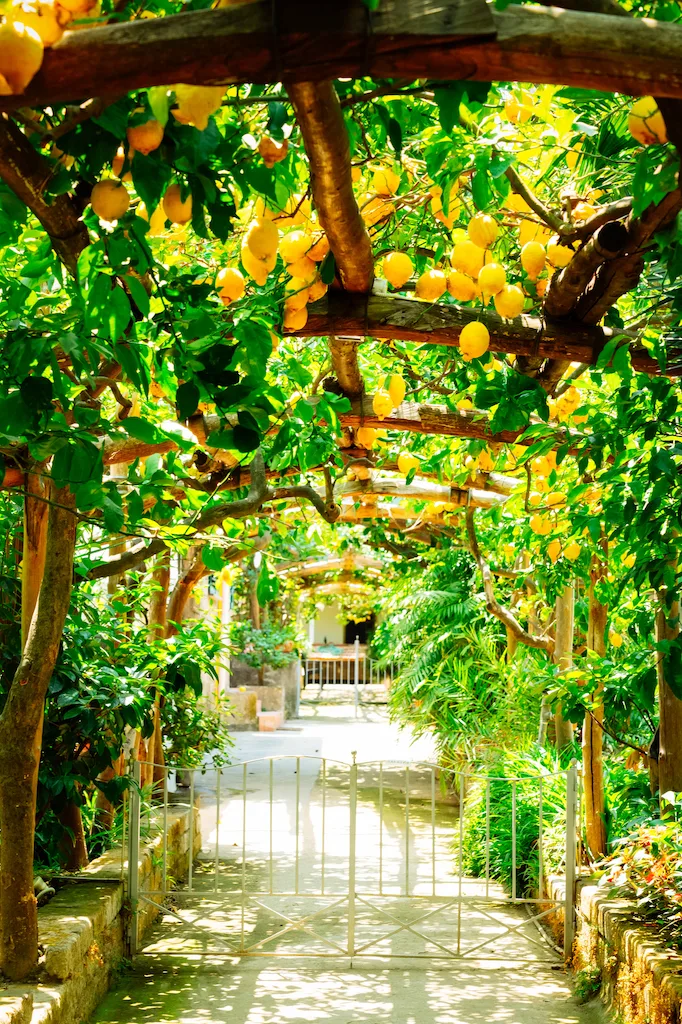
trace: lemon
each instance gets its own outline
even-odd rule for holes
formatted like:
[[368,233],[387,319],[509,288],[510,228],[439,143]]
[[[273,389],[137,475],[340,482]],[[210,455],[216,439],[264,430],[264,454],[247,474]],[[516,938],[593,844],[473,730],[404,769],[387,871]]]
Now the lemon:
[[459,302],[468,302],[473,300],[477,294],[477,289],[475,283],[468,277],[459,271],[453,271],[447,275],[447,289],[450,295]]
[[491,247],[497,238],[498,230],[497,222],[489,215],[478,213],[468,222],[467,231],[470,241],[475,245],[484,250]]
[[522,91],[518,96],[511,96],[505,103],[504,108],[507,119],[513,123],[518,124],[526,123],[532,114],[533,96],[526,91]]
[[40,38],[44,47],[49,47],[60,40],[64,32],[64,28],[70,17],[68,13],[64,11],[52,0],[15,0],[7,16],[9,20],[17,21],[36,32]]
[[410,453],[402,453],[398,456],[397,463],[398,469],[401,474],[406,477],[412,469],[418,471],[420,467],[420,461],[417,457]]
[[290,308],[286,302],[284,309],[283,326],[284,330],[296,331],[302,329],[306,324],[308,317],[308,312],[306,307],[298,309]]
[[564,554],[569,561],[574,562],[578,559],[581,553],[581,546],[575,541],[571,541],[565,549]]
[[541,477],[547,477],[552,471],[552,466],[546,456],[539,456],[532,460],[532,469],[534,473]]
[[372,177],[372,186],[376,194],[382,196],[392,196],[398,189],[400,182],[400,175],[396,173],[390,168],[382,168],[375,171]]
[[490,337],[489,332],[486,326],[482,323],[478,321],[472,321],[466,325],[461,331],[459,341],[462,358],[466,361],[482,356],[489,349]]
[[552,520],[539,514],[536,514],[531,517],[530,524],[530,528],[532,532],[539,536],[546,536],[552,531],[553,527]]
[[269,268],[265,262],[256,258],[246,244],[241,247],[241,263],[245,270],[259,286],[263,287],[267,280],[269,273]]
[[478,284],[485,299],[495,295],[505,287],[506,283],[506,273],[504,269],[500,264],[494,263],[488,263],[481,268],[478,277]]
[[[127,139],[131,148],[144,155],[148,155],[159,147],[163,139],[164,133],[164,129],[160,122],[153,118],[151,118],[140,124],[133,126],[127,128],[126,133]],[[133,112],[140,113],[140,109]]]
[[157,237],[164,232],[166,219],[162,205],[160,203],[154,210],[150,218],[148,212],[144,203],[140,202],[136,210],[136,214],[149,222],[149,229],[147,233],[148,237]]
[[379,222],[388,219],[395,211],[395,207],[393,203],[380,196],[366,194],[360,198],[359,204],[361,215],[367,227],[370,227]]
[[519,244],[523,247],[528,241],[536,241],[544,245],[548,242],[551,237],[551,231],[543,225],[537,223],[531,220],[524,219],[521,224],[519,230]]
[[174,90],[178,106],[172,111],[174,118],[181,123],[193,125],[201,132],[207,128],[210,116],[220,108],[225,90],[223,86],[197,86],[182,84],[174,85]]
[[628,118],[628,128],[631,134],[637,141],[646,146],[655,143],[664,143],[668,141],[665,122],[653,97],[641,97],[634,102],[630,110]]
[[383,270],[384,276],[391,286],[398,289],[402,287],[411,277],[413,273],[413,265],[410,257],[403,253],[399,252],[392,252],[385,257],[383,263]]
[[245,234],[244,241],[253,255],[258,259],[271,259],[274,253],[276,255],[279,238],[279,232],[273,221],[265,219],[257,219],[250,224]]
[[485,262],[485,251],[473,242],[468,239],[455,244],[450,257],[451,264],[454,269],[472,278],[476,279]]
[[473,403],[470,399],[466,398],[457,403],[457,409],[461,412],[472,410],[474,409]]
[[538,241],[533,240],[525,243],[522,248],[521,253],[521,264],[531,281],[535,281],[545,266],[546,256],[546,251],[544,246]]
[[547,547],[547,553],[552,562],[555,563],[557,560],[561,552],[561,543],[558,539],[554,539],[550,541]]
[[503,318],[511,320],[520,315],[523,310],[525,300],[523,292],[517,285],[506,285],[502,290],[495,295],[494,300],[495,308],[498,314]]
[[318,275],[318,268],[314,261],[304,255],[295,261],[287,265],[287,272],[293,277],[299,277],[304,279],[308,285],[313,283]]
[[547,261],[553,266],[557,268],[563,268],[569,264],[574,254],[571,248],[552,241],[547,244],[546,253]]
[[394,406],[389,392],[384,389],[379,389],[373,397],[373,410],[376,416],[380,419],[385,419],[393,410]]
[[110,222],[117,221],[129,210],[130,198],[125,187],[118,179],[113,178],[100,181],[93,187],[90,200],[92,208],[96,215],[103,220]]
[[288,197],[284,205],[283,215],[278,217],[279,227],[302,225],[309,221],[311,217],[312,209],[311,203],[309,199],[301,194],[294,193]]
[[289,279],[285,287],[286,302],[287,308],[293,310],[302,309],[307,305],[309,298],[309,290],[304,279],[294,277]]
[[235,267],[228,267],[219,271],[216,277],[216,287],[224,304],[228,304],[233,301],[237,300],[243,296],[245,289],[245,280],[243,275],[239,269]]
[[417,297],[429,301],[435,301],[442,296],[446,290],[447,284],[445,275],[443,271],[436,269],[431,269],[423,273],[419,278],[416,285],[415,293]]
[[574,221],[582,221],[586,220],[596,212],[595,208],[592,204],[585,202],[579,202],[573,209],[572,213]]
[[326,234],[322,234],[314,243],[308,251],[307,253],[308,257],[316,262],[321,262],[329,252],[330,248],[329,241]]
[[541,504],[543,500],[543,495],[537,491],[533,491],[529,496],[529,504],[532,506],[537,506]]
[[167,219],[176,224],[183,224],[191,221],[192,211],[192,197],[190,192],[184,200],[181,197],[181,186],[177,183],[173,183],[167,189],[163,198],[163,206]]
[[321,298],[326,294],[328,287],[319,277],[309,286],[309,302],[314,302]]
[[636,556],[633,552],[623,557],[622,561],[623,565],[627,568],[631,568],[635,566],[636,560]]
[[306,255],[312,246],[312,240],[311,236],[302,230],[294,230],[283,236],[279,244],[279,251],[285,263],[289,264],[295,262],[302,257]]
[[494,467],[494,461],[489,452],[484,449],[479,455],[478,459],[479,467],[482,472],[491,472]]
[[396,408],[403,402],[406,392],[406,381],[399,375],[394,373],[389,380],[388,391],[394,406]]
[[611,645],[616,648],[620,648],[623,644],[623,638],[619,632],[613,631],[609,631],[609,641]]
[[530,207],[522,196],[514,192],[511,191],[505,202],[504,207],[516,213],[533,213]]
[[4,22],[0,27],[0,71],[13,94],[22,94],[41,66],[43,59],[44,46],[40,36],[35,30],[19,20]]
[[370,450],[374,448],[377,438],[377,431],[375,428],[365,427],[359,427],[355,432],[355,437],[358,445],[363,448]]
[[566,496],[561,492],[555,491],[547,494],[546,503],[548,506],[555,507],[560,506],[566,503]]

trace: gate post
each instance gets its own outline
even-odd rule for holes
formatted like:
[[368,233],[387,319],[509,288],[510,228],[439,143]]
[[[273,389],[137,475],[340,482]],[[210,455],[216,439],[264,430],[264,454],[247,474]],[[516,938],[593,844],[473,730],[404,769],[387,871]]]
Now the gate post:
[[571,960],[575,932],[574,919],[575,888],[576,882],[576,849],[577,773],[576,762],[572,761],[566,775],[566,832],[565,863],[564,958],[567,962]]
[[356,823],[357,801],[357,776],[356,751],[352,751],[352,763],[350,767],[349,790],[349,865],[348,888],[348,936],[347,940],[348,954],[352,959],[354,953],[355,929],[355,895],[356,873]]
[[359,637],[356,636],[354,644],[354,715],[357,719],[359,699]]
[[132,784],[129,790],[128,868],[127,885],[128,900],[130,907],[130,915],[128,933],[128,949],[131,957],[137,953],[138,938],[139,862],[141,801],[141,763],[135,758],[132,763]]

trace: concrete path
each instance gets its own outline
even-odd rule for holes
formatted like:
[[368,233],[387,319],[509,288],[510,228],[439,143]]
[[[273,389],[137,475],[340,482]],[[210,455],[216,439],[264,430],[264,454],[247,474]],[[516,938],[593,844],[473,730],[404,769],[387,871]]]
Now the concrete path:
[[[234,760],[252,763],[222,772],[218,823],[216,775],[197,776],[204,842],[202,862],[193,874],[192,891],[179,892],[175,909],[181,920],[166,915],[133,970],[105,1000],[94,1020],[100,1024],[153,1024],[203,1021],[230,1024],[352,1024],[603,1024],[600,1006],[576,1006],[560,963],[520,908],[466,909],[458,922],[455,901],[459,885],[450,845],[457,828],[457,809],[434,788],[430,769],[411,769],[406,781],[404,765],[363,765],[358,772],[357,891],[364,895],[356,905],[356,948],[366,946],[383,959],[352,958],[335,953],[347,941],[348,813],[348,765],[355,750],[358,762],[434,761],[433,747],[388,723],[384,708],[364,708],[354,721],[351,708],[320,705],[302,708],[302,718],[277,734],[238,733]],[[424,954],[455,948],[458,927],[462,951],[492,939],[482,952],[491,959],[474,961],[426,958]],[[264,952],[275,948],[287,957],[238,959],[226,953],[243,932],[246,942]],[[272,941],[287,921],[315,914],[308,922],[314,934],[293,930]],[[482,882],[466,880],[462,895],[482,895]],[[296,755],[273,763],[253,760],[272,756]],[[241,846],[245,845],[247,870],[242,875]],[[243,880],[250,897],[240,900]],[[377,899],[379,869],[383,896]],[[405,781],[411,794],[406,806]]]

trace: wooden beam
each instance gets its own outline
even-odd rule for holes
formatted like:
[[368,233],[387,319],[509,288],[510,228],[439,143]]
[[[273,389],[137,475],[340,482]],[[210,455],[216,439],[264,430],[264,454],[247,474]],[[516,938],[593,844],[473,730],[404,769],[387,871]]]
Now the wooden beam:
[[335,490],[335,499],[340,500],[348,496],[356,496],[360,497],[368,495],[388,496],[408,500],[451,503],[459,505],[467,504],[467,494],[472,493],[477,495],[484,494],[489,496],[491,506],[503,502],[507,496],[493,491],[482,491],[474,487],[462,487],[436,484],[428,480],[416,478],[409,485],[401,480],[377,477],[366,480],[348,481]]
[[[325,336],[331,334],[354,336],[361,340],[366,337],[458,347],[460,331],[469,322],[480,319],[490,331],[490,351],[494,352],[551,359],[557,358],[594,365],[605,345],[619,333],[606,328],[565,321],[557,322],[522,315],[511,322],[504,320],[491,310],[475,310],[451,304],[427,304],[415,299],[376,295],[365,296],[330,293],[310,307],[310,313],[306,327],[292,333],[302,336]],[[642,349],[631,349],[632,366],[638,371],[655,375],[660,373],[659,364]],[[667,370],[670,375],[682,376],[682,364]]]
[[682,96],[682,26],[643,18],[628,20],[609,15],[513,5],[499,12],[474,0],[446,0],[434,5],[425,0],[383,0],[370,22],[361,0],[340,4],[315,4],[301,0],[289,0],[274,20],[271,0],[259,0],[223,8],[108,25],[68,33],[45,53],[43,64],[24,95],[2,97],[3,110],[24,106],[57,105],[106,94],[118,95],[154,85],[237,83],[328,80],[347,77],[503,81],[562,84],[635,95]]
[[336,558],[332,558],[319,561],[311,561],[307,560],[286,563],[277,567],[276,571],[278,575],[287,576],[307,576],[336,571],[368,569],[383,570],[383,563],[377,559],[369,556],[358,554],[352,554]]

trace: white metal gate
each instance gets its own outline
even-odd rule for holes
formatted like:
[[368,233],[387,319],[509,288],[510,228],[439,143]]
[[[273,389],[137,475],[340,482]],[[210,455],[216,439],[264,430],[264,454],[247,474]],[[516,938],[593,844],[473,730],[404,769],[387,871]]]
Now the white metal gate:
[[[138,862],[141,831],[163,833],[161,886],[141,889],[136,872],[129,872],[130,951],[226,954],[231,957],[292,956],[395,957],[517,961],[555,959],[536,924],[565,904],[564,948],[569,956],[573,944],[577,781],[575,766],[555,775],[502,779],[443,771],[433,764],[389,761],[350,764],[305,754],[261,758],[227,766],[187,770],[189,786],[183,799],[190,807],[199,803],[203,840],[198,850],[190,828],[189,875],[182,883],[170,877],[167,866],[169,808],[178,798],[169,792],[168,773],[155,801],[134,785],[130,799],[129,864]],[[549,778],[560,779],[565,798],[565,902],[544,896],[546,808],[543,795]],[[518,790],[535,786],[539,893],[533,896],[517,892]],[[466,877],[463,868],[464,814],[458,813],[472,784],[484,787],[485,829],[481,878]],[[499,830],[490,798],[492,784],[509,786],[511,801],[511,876],[505,886],[492,879],[491,860]],[[150,904],[159,908],[176,927],[176,938],[160,937],[145,945],[137,940],[140,909]]]

